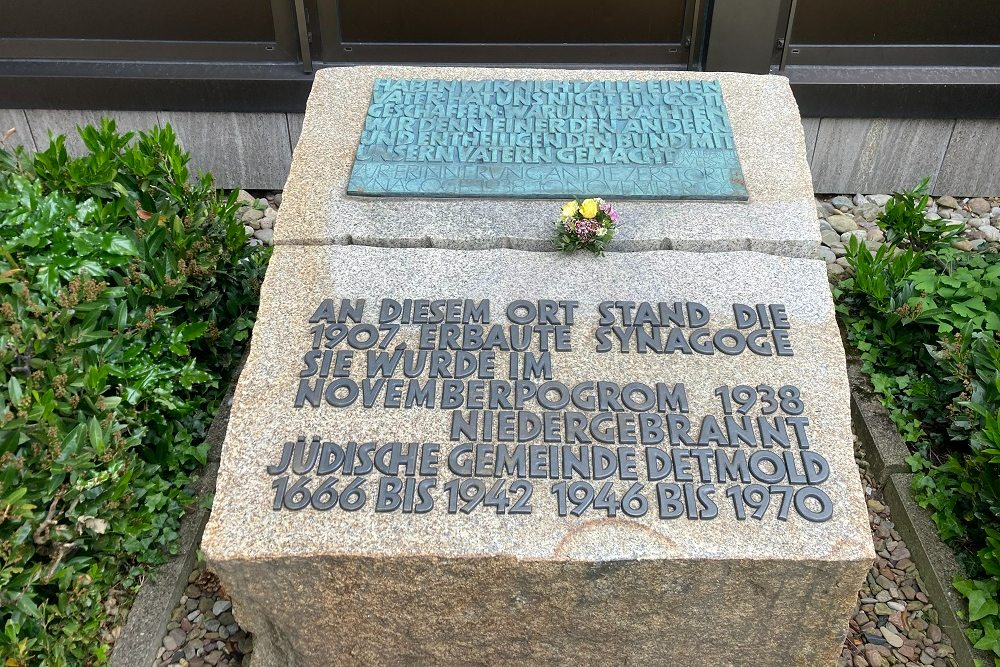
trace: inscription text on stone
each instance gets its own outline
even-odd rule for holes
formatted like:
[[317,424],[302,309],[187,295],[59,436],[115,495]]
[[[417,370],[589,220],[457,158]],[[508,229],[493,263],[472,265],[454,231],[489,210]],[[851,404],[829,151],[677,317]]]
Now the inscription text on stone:
[[565,198],[584,196],[644,199],[696,199],[747,200],[747,194],[719,81],[710,80],[594,81],[422,80],[377,79],[347,189],[353,195],[448,197],[528,197]]

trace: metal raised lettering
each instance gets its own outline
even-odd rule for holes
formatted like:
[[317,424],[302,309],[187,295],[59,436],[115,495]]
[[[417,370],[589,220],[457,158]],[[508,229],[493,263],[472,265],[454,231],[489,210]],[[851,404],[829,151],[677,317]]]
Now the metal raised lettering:
[[562,198],[596,196],[624,199],[686,199],[747,200],[748,196],[719,82],[715,80],[592,81],[428,80],[377,79],[347,189],[350,195],[431,197]]

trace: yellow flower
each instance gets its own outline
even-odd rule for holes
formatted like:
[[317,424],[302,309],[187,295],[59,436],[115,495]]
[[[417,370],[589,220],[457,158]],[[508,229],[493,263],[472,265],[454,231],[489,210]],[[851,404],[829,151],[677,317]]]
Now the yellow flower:
[[583,200],[580,211],[584,218],[588,219],[592,219],[597,215],[599,208],[599,204],[594,198]]
[[574,200],[566,203],[562,207],[562,216],[567,218],[575,216],[579,209],[578,203]]

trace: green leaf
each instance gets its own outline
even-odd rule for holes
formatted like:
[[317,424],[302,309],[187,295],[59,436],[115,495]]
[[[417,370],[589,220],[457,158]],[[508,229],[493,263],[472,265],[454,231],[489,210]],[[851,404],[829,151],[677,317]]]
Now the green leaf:
[[40,615],[40,610],[28,594],[23,593],[18,595],[15,603],[15,607],[30,618],[38,618]]
[[139,254],[132,240],[124,236],[118,235],[110,236],[105,245],[104,249],[113,254],[129,256],[136,256]]
[[988,598],[985,592],[977,589],[972,591],[968,596],[969,604],[969,621],[975,621],[986,616],[996,615],[998,612],[998,605],[995,599]]
[[102,430],[100,424],[96,417],[91,417],[88,428],[89,439],[92,446],[99,452],[103,452],[105,443]]
[[21,402],[23,394],[21,385],[17,378],[13,376],[11,376],[8,381],[7,385],[11,403],[15,405]]

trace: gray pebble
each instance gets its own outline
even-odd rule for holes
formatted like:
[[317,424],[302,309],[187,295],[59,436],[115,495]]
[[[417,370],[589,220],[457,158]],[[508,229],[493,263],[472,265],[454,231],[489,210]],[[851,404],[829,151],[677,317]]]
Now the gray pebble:
[[949,195],[939,197],[936,201],[938,207],[942,207],[951,209],[955,209],[959,208],[959,204],[955,198]]
[[888,643],[895,648],[899,648],[903,646],[904,642],[903,638],[890,629],[891,626],[887,625],[881,628],[882,635]]
[[987,200],[981,197],[977,197],[969,200],[968,204],[969,208],[973,214],[980,215],[987,215],[991,210],[991,205]]
[[817,217],[822,219],[828,217],[836,212],[836,208],[829,202],[817,200],[816,204],[817,208]]
[[852,217],[841,215],[836,215],[829,218],[828,222],[835,231],[842,234],[845,232],[858,229],[858,225]]
[[832,206],[836,208],[841,210],[849,208],[853,205],[852,199],[846,196],[841,195],[833,198],[830,202]]
[[169,632],[168,637],[172,638],[176,649],[184,644],[187,638],[186,633],[178,628]]
[[260,229],[255,232],[254,236],[265,244],[269,245],[273,243],[273,230],[269,229]]
[[836,244],[840,244],[840,234],[835,231],[831,229],[821,231],[821,239],[824,244],[831,247]]
[[212,610],[213,616],[217,617],[223,613],[231,609],[232,605],[230,601],[226,600],[219,600],[214,603]]
[[992,226],[986,225],[979,228],[978,230],[984,237],[987,241],[996,242],[1000,242],[1000,230]]
[[867,221],[874,221],[883,210],[880,206],[870,203],[865,203],[860,209],[862,217]]

